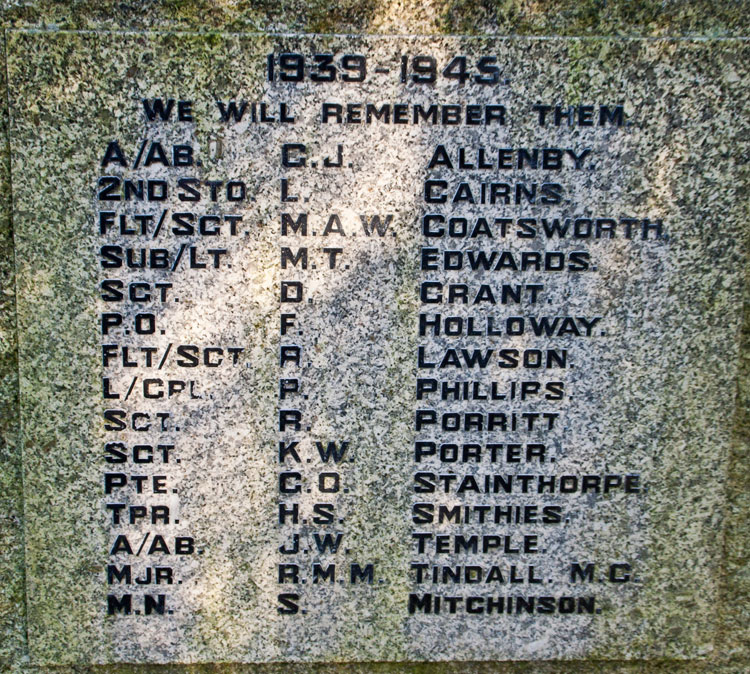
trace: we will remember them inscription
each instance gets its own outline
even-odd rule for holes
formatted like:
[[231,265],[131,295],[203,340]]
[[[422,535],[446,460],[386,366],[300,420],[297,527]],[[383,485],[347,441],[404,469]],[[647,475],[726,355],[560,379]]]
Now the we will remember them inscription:
[[[690,532],[690,518],[719,496],[721,478],[700,458],[704,439],[726,442],[712,419],[700,430],[671,414],[693,396],[672,378],[681,366],[698,378],[734,325],[732,318],[688,354],[676,311],[690,305],[683,327],[693,334],[705,302],[686,271],[702,274],[713,235],[691,220],[700,204],[675,194],[672,168],[684,141],[650,89],[674,84],[632,78],[634,65],[652,56],[635,43],[630,66],[579,54],[575,63],[565,41],[526,41],[284,38],[274,43],[227,37],[227,57],[169,72],[171,38],[161,36],[145,52],[111,59],[97,115],[74,121],[88,135],[75,149],[87,160],[69,186],[86,247],[79,264],[96,356],[87,376],[98,392],[88,414],[93,445],[78,448],[86,458],[87,520],[95,533],[84,556],[91,567],[78,601],[94,636],[90,661],[236,661],[348,659],[510,659],[577,657],[599,648],[618,657],[644,656],[671,648],[651,638],[670,621],[688,566],[710,602],[713,550],[708,531]],[[703,617],[671,646],[681,658],[704,650]],[[704,273],[734,283],[731,253]],[[66,661],[41,630],[40,661]],[[685,529],[668,512],[670,503],[684,514]],[[80,52],[100,53],[88,36]]]

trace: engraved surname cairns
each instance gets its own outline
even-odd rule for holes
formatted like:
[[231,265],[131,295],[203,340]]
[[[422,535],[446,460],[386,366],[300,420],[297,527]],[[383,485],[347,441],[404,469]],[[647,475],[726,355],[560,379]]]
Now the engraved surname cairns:
[[[494,54],[397,53],[379,60],[362,52],[276,52],[255,55],[264,70],[266,93],[255,100],[227,96],[199,101],[171,92],[138,101],[129,114],[144,130],[137,143],[114,137],[101,148],[93,224],[98,234],[103,429],[102,517],[109,532],[106,614],[114,620],[128,615],[154,618],[187,610],[180,586],[191,582],[206,547],[191,522],[180,516],[180,485],[190,482],[192,453],[199,451],[202,425],[220,387],[243,386],[240,372],[253,366],[241,331],[220,344],[187,339],[191,292],[197,286],[210,293],[213,279],[243,269],[243,242],[257,225],[254,203],[261,199],[273,205],[264,216],[275,226],[278,281],[275,304],[278,338],[274,445],[265,448],[276,469],[268,488],[275,500],[274,585],[277,615],[292,617],[326,609],[324,589],[335,585],[352,594],[389,590],[376,561],[361,555],[348,525],[363,494],[353,487],[359,447],[345,404],[335,410],[336,423],[320,426],[326,371],[336,367],[319,355],[320,326],[326,281],[354,271],[360,242],[399,247],[399,231],[417,239],[413,366],[412,446],[404,448],[404,480],[413,498],[404,518],[412,525],[403,572],[411,587],[400,602],[405,616],[558,614],[595,615],[608,607],[608,591],[641,582],[625,547],[622,559],[567,559],[561,528],[583,527],[597,501],[616,499],[625,506],[648,493],[645,476],[625,470],[575,471],[578,449],[567,441],[589,366],[588,345],[608,338],[611,320],[597,308],[565,303],[561,289],[574,278],[600,284],[604,250],[610,245],[667,246],[667,225],[647,212],[624,213],[615,207],[592,213],[577,187],[579,176],[596,174],[602,160],[597,134],[626,134],[630,125],[623,100],[570,105],[563,101],[518,102],[502,61]],[[378,125],[394,135],[416,125],[426,130],[410,157],[418,217],[406,220],[397,207],[361,208],[355,199],[375,178],[355,165],[350,148],[366,128]],[[258,162],[273,165],[275,181],[258,183],[232,162],[208,165],[231,149],[197,143],[197,116],[221,130],[274,127],[283,133],[250,151]],[[350,189],[321,208],[314,192],[346,172]],[[503,142],[509,128],[554,131],[555,142]],[[304,96],[325,86],[325,96]],[[316,145],[315,130],[329,142]],[[231,167],[217,177],[216,165]]]

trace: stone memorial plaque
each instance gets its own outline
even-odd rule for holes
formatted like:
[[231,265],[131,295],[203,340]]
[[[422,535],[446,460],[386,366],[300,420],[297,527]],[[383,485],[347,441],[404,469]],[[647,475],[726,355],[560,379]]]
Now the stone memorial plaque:
[[33,664],[704,658],[714,647],[727,465],[735,393],[747,230],[748,44],[740,40],[498,39],[35,31],[9,31],[7,49],[20,347],[29,647]]

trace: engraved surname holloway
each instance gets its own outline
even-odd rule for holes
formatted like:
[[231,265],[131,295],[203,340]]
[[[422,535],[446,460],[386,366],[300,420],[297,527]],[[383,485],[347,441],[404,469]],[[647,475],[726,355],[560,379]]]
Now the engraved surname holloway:
[[565,316],[512,316],[505,318],[485,315],[477,316],[447,316],[440,314],[419,314],[419,336],[439,336],[498,337],[504,335],[518,336],[523,335],[569,337],[594,337],[594,328],[602,321],[603,317]]

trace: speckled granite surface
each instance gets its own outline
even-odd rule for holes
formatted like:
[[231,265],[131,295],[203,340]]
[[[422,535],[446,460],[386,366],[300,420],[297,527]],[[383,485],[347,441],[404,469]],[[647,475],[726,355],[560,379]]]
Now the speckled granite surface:
[[279,2],[228,0],[182,0],[154,2],[118,2],[113,0],[61,2],[50,0],[3,0],[6,25],[74,29],[162,29],[340,33],[422,34],[481,34],[658,36],[740,37],[748,35],[747,1],[713,2],[706,0],[626,1],[572,0],[528,2],[517,0],[470,2],[466,0],[437,0],[428,4],[412,0],[362,2],[358,0],[336,2],[285,0]]
[[[3,292],[3,337],[2,572],[0,661],[13,670],[107,662],[93,671],[329,671],[333,664],[130,666],[116,662],[407,661],[401,664],[338,664],[340,671],[568,671],[572,672],[745,671],[747,662],[747,349],[739,349],[747,266],[747,43],[741,40],[501,40],[293,37],[138,33],[145,28],[386,32],[498,32],[722,37],[746,35],[747,14],[735,6],[694,4],[557,8],[436,6],[426,13],[395,5],[289,9],[270,19],[267,8],[220,5],[120,6],[117,17],[103,5],[33,3],[6,7],[10,118],[3,193],[14,196],[12,228],[6,199]],[[228,250],[218,272],[182,268],[173,276],[178,304],[156,308],[160,333],[149,339],[160,359],[169,343],[242,348],[238,365],[186,373],[173,359],[157,376],[196,380],[202,397],[169,407],[145,398],[138,409],[153,414],[168,409],[184,421],[158,437],[186,461],[141,471],[150,476],[164,472],[178,493],[146,501],[167,504],[182,520],[162,527],[108,525],[101,447],[113,437],[101,425],[103,376],[124,393],[132,379],[126,367],[102,363],[102,343],[145,344],[144,338],[100,335],[101,281],[115,273],[101,269],[100,245],[134,245],[129,236],[99,235],[98,179],[107,174],[175,182],[186,172],[159,162],[130,171],[143,138],[171,146],[191,143],[204,163],[189,175],[245,182],[254,202],[186,207],[177,197],[164,205],[202,213],[242,212],[243,227],[209,240],[161,236],[162,247],[197,246],[210,266],[208,248]],[[635,494],[561,496],[512,502],[562,506],[564,526],[494,529],[491,533],[538,533],[546,550],[523,560],[573,596],[582,594],[565,577],[571,561],[630,562],[643,578],[624,587],[595,586],[601,614],[500,621],[489,616],[409,616],[405,598],[419,589],[409,563],[447,561],[414,553],[412,503],[441,499],[414,494],[414,472],[537,472],[547,474],[639,474],[647,487]],[[555,467],[414,464],[414,431],[416,379],[418,345],[432,361],[456,347],[538,347],[567,349],[573,367],[563,374],[568,394],[554,409],[566,425],[546,435],[556,459]],[[520,312],[419,304],[422,281],[508,283],[521,275],[420,270],[420,250],[497,250],[498,241],[422,237],[422,214],[431,210],[466,215],[518,218],[564,215],[662,220],[663,231],[649,239],[503,240],[508,252],[587,251],[592,265],[583,273],[530,273],[524,282],[539,282],[548,307],[523,306],[521,316],[602,317],[591,339],[571,331],[542,341],[524,336],[506,341],[417,338],[418,315],[428,311],[502,322]],[[315,457],[314,441],[350,437],[352,463],[339,470],[350,493],[330,497],[343,517],[347,554],[334,558],[339,565],[374,563],[374,585],[296,588],[308,613],[289,618],[277,612],[279,549],[293,530],[277,526],[278,442],[294,439],[279,432],[278,379],[298,374],[309,396],[294,403],[314,425],[300,452],[315,480],[328,467]],[[194,536],[202,553],[173,563],[182,586],[168,589],[175,614],[153,618],[107,615],[106,570],[119,531],[139,543],[151,528],[168,537]],[[322,104],[372,101],[505,104],[507,123],[470,127],[320,124]],[[264,56],[271,51],[355,53],[392,70],[356,85],[264,84]],[[479,56],[497,54],[510,81],[495,96],[474,85],[403,86],[395,77],[399,53]],[[564,201],[548,206],[431,205],[424,199],[424,180],[447,180],[451,187],[491,180],[543,183],[553,174]],[[553,172],[457,169],[457,147],[591,148],[590,158]],[[279,265],[280,249],[306,244],[300,235],[280,236],[279,180],[285,176],[309,205],[313,270]],[[533,104],[623,104],[628,125],[621,128],[540,128]],[[302,282],[313,303],[299,311],[303,365],[281,367],[281,282]],[[287,101],[296,124],[221,124],[214,99]],[[194,100],[194,123],[157,125],[144,119],[140,98],[160,96]],[[351,167],[329,171],[282,167],[278,159],[282,142],[306,144],[312,162],[335,154],[338,142]],[[18,439],[14,260],[17,265],[23,440]],[[386,238],[364,235],[360,213],[394,213]],[[100,164],[113,138],[125,149],[128,167]],[[464,413],[495,408],[465,401],[443,405],[432,400],[425,407]],[[413,660],[539,660],[569,662],[418,664]],[[128,216],[162,211],[153,204],[114,205]],[[167,276],[153,268],[125,280],[163,281]],[[479,556],[451,556],[451,563],[488,564]],[[517,380],[491,368],[478,379]],[[335,273],[326,246],[342,247]],[[117,437],[131,446],[142,437],[131,431]],[[451,164],[435,149],[444,142]]]

